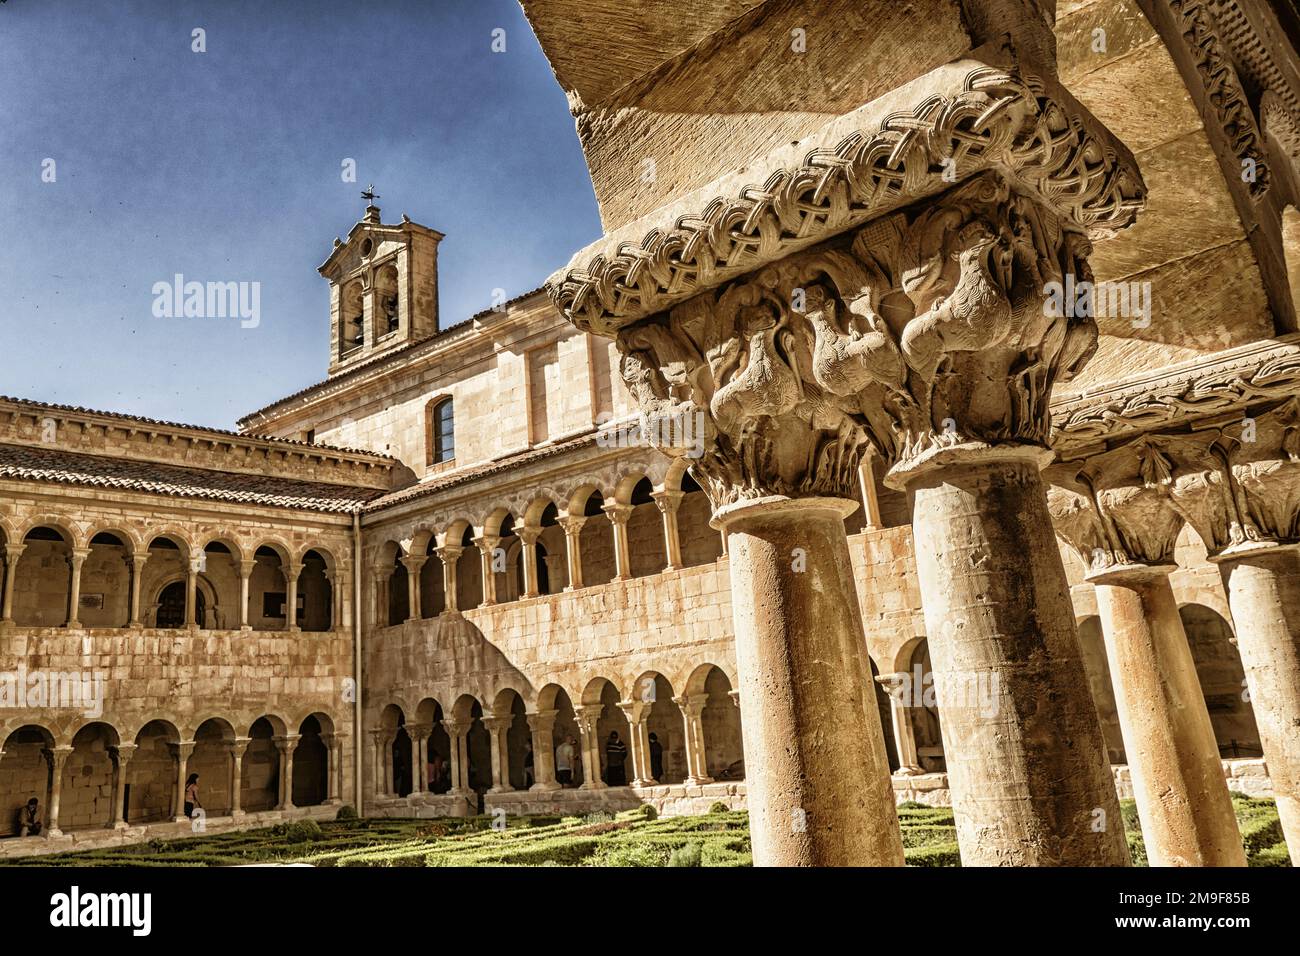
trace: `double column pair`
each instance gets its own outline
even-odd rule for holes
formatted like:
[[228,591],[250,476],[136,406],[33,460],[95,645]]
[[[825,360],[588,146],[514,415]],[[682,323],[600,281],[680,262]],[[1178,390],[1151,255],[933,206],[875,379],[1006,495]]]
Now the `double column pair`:
[[[1111,659],[1117,702],[1132,697],[1131,734],[1142,746],[1136,757],[1121,705],[1121,728],[1136,783],[1143,772],[1151,810],[1143,815],[1143,795],[1137,793],[1144,834],[1168,845],[1168,858],[1221,859],[1214,847],[1233,838],[1225,859],[1237,863],[1240,849],[1213,734],[1206,732],[1205,708],[1167,575],[1176,535],[1185,523],[1195,529],[1221,573],[1246,678],[1243,694],[1251,703],[1286,842],[1293,856],[1300,852],[1300,595],[1300,505],[1300,467],[1289,450],[1300,419],[1300,403],[1292,399],[1269,411],[1243,413],[1239,422],[1181,436],[1145,436],[1114,452],[1056,470],[1064,486],[1053,490],[1054,511],[1068,513],[1062,525],[1100,583],[1098,599],[1104,631],[1109,620],[1117,654],[1132,646],[1150,658],[1145,669],[1119,670]],[[1199,753],[1205,779],[1214,778],[1212,812],[1196,777],[1170,776],[1165,765],[1191,751]],[[1161,824],[1172,793],[1187,817]],[[1161,725],[1151,726],[1151,709],[1162,704],[1173,710]],[[1199,844],[1181,837],[1196,832]]]
[[[1043,277],[1087,276],[1085,237],[990,173],[858,233],[776,263],[653,316],[601,319],[615,328],[624,379],[650,422],[698,415],[707,422],[704,455],[689,462],[728,544],[750,814],[756,863],[765,864],[902,864],[902,845],[843,519],[856,509],[862,456],[869,447],[881,460],[886,483],[908,492],[936,691],[945,702],[942,726],[960,848],[965,865],[1123,865],[1129,859],[1101,730],[1088,690],[1066,580],[1049,519],[1041,470],[1050,458],[1048,400],[1054,381],[1074,375],[1093,350],[1097,329],[1089,318],[1045,314]],[[912,319],[886,322],[878,310],[887,295],[910,304]],[[581,327],[590,315],[569,313]]]

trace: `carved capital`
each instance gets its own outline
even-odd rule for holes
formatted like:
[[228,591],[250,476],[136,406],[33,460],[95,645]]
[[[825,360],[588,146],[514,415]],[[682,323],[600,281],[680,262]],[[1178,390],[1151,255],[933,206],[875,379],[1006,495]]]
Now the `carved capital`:
[[1290,544],[1300,542],[1300,399],[1292,398],[1267,413],[1245,418],[1223,429],[1221,439],[1232,485],[1235,518],[1241,527],[1237,538],[1227,540],[1226,546],[1259,543]]
[[1184,520],[1169,498],[1175,464],[1158,444],[1145,438],[1082,462],[1055,465],[1047,469],[1044,476],[1048,484],[1048,504],[1056,530],[1081,557],[1090,580],[1136,566],[1164,566],[1173,564],[1173,551]]
[[[1013,192],[1000,175],[988,172],[924,204],[880,220],[619,331],[622,375],[641,412],[642,431],[670,456],[692,456],[691,471],[708,493],[715,508],[770,496],[856,498],[860,458],[869,445],[889,463],[888,482],[899,487],[918,470],[945,459],[1007,447],[1045,449],[1050,435],[1049,397],[1054,384],[1074,376],[1096,349],[1096,323],[1088,316],[1046,307],[1077,282],[1090,282],[1087,239],[1040,205]],[[674,442],[665,422],[693,422],[696,443]]]
[[564,531],[565,535],[571,537],[577,536],[586,522],[587,518],[582,515],[565,515],[556,519]]

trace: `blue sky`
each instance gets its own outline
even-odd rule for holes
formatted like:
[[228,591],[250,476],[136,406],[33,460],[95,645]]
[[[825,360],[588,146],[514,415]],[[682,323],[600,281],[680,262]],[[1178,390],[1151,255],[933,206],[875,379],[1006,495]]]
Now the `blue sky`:
[[[408,216],[447,234],[440,248],[440,321],[447,326],[489,306],[494,287],[512,296],[530,290],[600,232],[597,209],[566,101],[515,0],[309,0],[245,2],[8,0],[0,10],[0,393],[220,427],[325,375],[329,344],[328,287],[315,270],[364,210],[358,191],[373,181],[386,223]],[[152,287],[177,273],[189,280],[260,282],[261,324],[244,330],[237,319],[155,318]],[[341,180],[345,158],[356,159],[358,183]],[[195,27],[206,32],[206,53],[191,51]],[[505,53],[491,51],[495,29],[505,29]],[[52,158],[55,182],[41,180]]]

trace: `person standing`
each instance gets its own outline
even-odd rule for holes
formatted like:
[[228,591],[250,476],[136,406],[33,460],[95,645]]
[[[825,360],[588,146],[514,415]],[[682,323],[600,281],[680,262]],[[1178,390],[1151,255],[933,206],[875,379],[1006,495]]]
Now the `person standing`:
[[649,733],[649,747],[651,771],[651,776],[656,782],[660,782],[663,777],[663,746],[659,741],[655,733]]
[[625,762],[627,757],[627,747],[621,740],[617,731],[611,731],[605,748],[607,763],[607,776],[606,783],[610,786],[626,786]]
[[185,789],[184,804],[184,814],[187,818],[191,818],[196,807],[201,809],[198,793],[198,785],[199,775],[196,773],[191,773],[188,778]]
[[556,778],[563,788],[571,786],[573,779],[573,763],[576,751],[574,738],[568,735],[556,750]]

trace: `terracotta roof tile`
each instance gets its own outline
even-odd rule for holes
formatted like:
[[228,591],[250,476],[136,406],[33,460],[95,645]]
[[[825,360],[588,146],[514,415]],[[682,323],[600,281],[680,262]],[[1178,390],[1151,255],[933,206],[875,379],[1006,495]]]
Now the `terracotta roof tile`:
[[377,490],[275,477],[228,473],[77,453],[38,447],[0,444],[0,479],[15,479],[137,491],[166,496],[226,501],[235,503],[349,514],[379,494]]
[[367,456],[382,460],[395,461],[392,456],[364,449],[348,448],[247,433],[167,421],[127,414],[5,396],[0,396],[0,403],[7,403],[35,410],[43,409],[77,415],[88,415],[171,429],[182,429],[212,435],[218,435],[246,441],[262,441],[287,445],[306,450],[313,449],[322,454],[341,453]]

